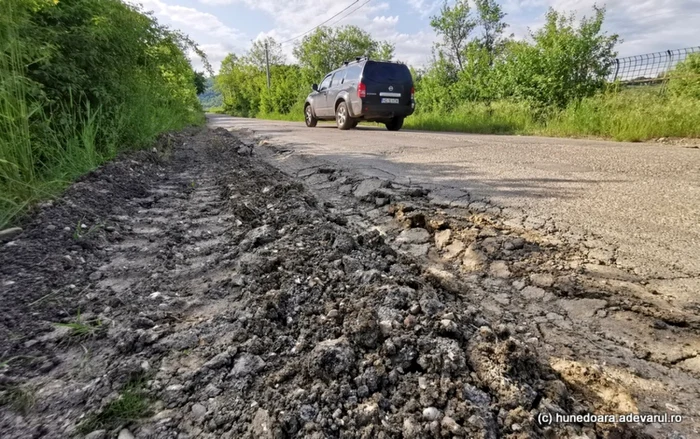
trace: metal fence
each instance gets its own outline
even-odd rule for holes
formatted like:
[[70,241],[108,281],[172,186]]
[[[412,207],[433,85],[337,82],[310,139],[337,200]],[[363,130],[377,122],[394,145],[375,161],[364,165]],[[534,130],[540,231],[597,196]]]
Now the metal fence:
[[628,84],[650,84],[662,82],[667,74],[677,63],[683,61],[690,53],[700,53],[700,46],[688,48],[679,49],[620,58],[616,59],[612,68],[612,72],[608,79],[612,82],[617,81]]

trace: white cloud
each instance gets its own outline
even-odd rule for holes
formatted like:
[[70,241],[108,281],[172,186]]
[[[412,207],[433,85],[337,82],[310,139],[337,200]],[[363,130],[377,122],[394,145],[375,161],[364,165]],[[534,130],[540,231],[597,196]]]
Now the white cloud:
[[[620,57],[699,45],[697,25],[700,21],[700,3],[696,0],[642,0],[634,2],[627,0],[606,0],[605,4],[607,12],[604,27],[607,32],[619,34],[623,41],[618,47]],[[604,2],[593,0],[508,0],[503,4],[505,12],[509,14],[506,18],[507,23],[515,23],[513,30],[517,34],[526,34],[526,26],[535,29],[543,23],[546,8],[551,7],[560,12],[574,12],[578,18],[594,15],[593,6]],[[532,14],[536,9],[538,14]],[[523,20],[523,16],[528,18]]]
[[[428,22],[428,17],[437,14],[444,0],[394,0],[394,15],[388,14],[389,2],[376,0],[360,7],[364,1],[339,0],[197,0],[206,5],[233,5],[263,12],[270,17],[270,22],[260,27],[272,29],[259,33],[254,39],[270,36],[281,42],[299,35],[337,14],[349,5],[353,5],[327,24],[337,26],[356,25],[372,34],[374,38],[395,43],[396,58],[413,65],[424,65],[429,62],[436,37]],[[624,41],[619,47],[620,56],[632,55],[698,45],[697,25],[700,21],[700,2],[696,0],[639,0],[635,2],[628,0],[500,0],[509,26],[507,33],[514,33],[517,39],[527,37],[528,28],[535,30],[544,23],[544,14],[549,6],[559,11],[575,11],[577,16],[592,15],[595,2],[607,2],[606,30],[619,34]],[[194,40],[201,42],[216,70],[221,60],[229,52],[241,53],[251,45],[251,35],[245,36],[239,31],[226,25],[214,15],[193,8],[168,4],[171,0],[141,0],[147,10],[153,10],[159,18],[191,35]],[[399,23],[417,19],[416,14],[421,18],[413,33],[398,32]],[[294,60],[292,50],[298,40],[284,45],[283,51],[289,60]]]
[[441,3],[439,0],[408,0],[408,4],[423,18],[427,18],[437,12]]
[[394,26],[399,22],[399,16],[385,16],[381,15],[383,16],[376,16],[372,19],[373,23],[377,23]]
[[[218,71],[221,62],[228,53],[240,51],[245,44],[245,39],[243,34],[237,30],[226,25],[218,19],[215,15],[197,10],[198,9],[176,5],[172,5],[160,0],[132,0],[133,4],[141,4],[146,11],[152,11],[162,24],[170,24],[188,34],[196,41],[205,41],[199,46],[207,55],[208,59],[214,70]],[[203,65],[195,54],[189,53],[194,69],[203,70]],[[215,44],[211,41],[224,41]]]

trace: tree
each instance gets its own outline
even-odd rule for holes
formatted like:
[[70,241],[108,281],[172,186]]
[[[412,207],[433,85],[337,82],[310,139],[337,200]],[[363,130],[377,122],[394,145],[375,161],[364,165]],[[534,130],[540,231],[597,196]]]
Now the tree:
[[206,91],[207,87],[207,81],[205,77],[203,72],[196,71],[195,70],[193,78],[197,96],[198,95],[200,95]]
[[503,42],[501,36],[508,25],[503,20],[506,14],[502,10],[499,4],[492,0],[476,0],[476,8],[478,16],[478,23],[481,27],[483,32],[482,37],[478,40],[481,46],[489,56],[489,65],[492,65],[497,53],[503,46]]
[[392,60],[395,48],[395,45],[387,42],[379,42],[379,46],[374,55],[375,58],[379,60],[391,61]]
[[506,58],[499,68],[504,81],[503,93],[523,100],[529,100],[540,106],[554,106],[564,108],[569,102],[590,96],[605,86],[605,79],[608,75],[616,57],[615,46],[620,38],[615,34],[609,35],[601,31],[606,10],[594,7],[595,14],[592,18],[584,17],[577,26],[574,15],[567,16],[552,9],[547,13],[544,27],[530,35],[534,44],[526,42],[513,42],[509,44]]
[[265,46],[267,45],[270,66],[281,65],[285,64],[286,58],[282,52],[281,44],[271,37],[268,37],[263,39],[254,41],[253,44],[246,57],[246,61],[255,66],[261,69],[266,69],[266,61]]
[[438,50],[444,52],[449,59],[456,63],[459,69],[463,69],[464,52],[470,35],[477,23],[471,16],[468,0],[457,0],[453,7],[449,7],[446,0],[441,8],[440,15],[431,17],[431,25],[439,36],[442,38],[442,43],[438,43]]
[[379,57],[389,59],[393,57],[394,46],[386,42],[374,40],[370,34],[355,26],[346,26],[336,29],[322,26],[303,38],[301,42],[294,48],[294,54],[299,61],[300,66],[306,69],[308,75],[315,80],[342,65],[343,62],[365,55],[375,58]]

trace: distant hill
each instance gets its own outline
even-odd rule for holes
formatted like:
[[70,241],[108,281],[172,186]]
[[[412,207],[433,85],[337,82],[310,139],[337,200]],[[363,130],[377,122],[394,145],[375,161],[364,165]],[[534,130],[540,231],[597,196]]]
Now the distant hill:
[[207,110],[212,108],[221,107],[223,106],[223,98],[220,92],[214,89],[214,79],[215,78],[211,77],[206,80],[206,91],[198,96],[203,108]]

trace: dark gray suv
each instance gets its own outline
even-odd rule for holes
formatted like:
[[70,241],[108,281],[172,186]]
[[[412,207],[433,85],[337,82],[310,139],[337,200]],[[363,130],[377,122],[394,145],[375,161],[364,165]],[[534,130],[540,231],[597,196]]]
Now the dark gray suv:
[[384,123],[389,131],[397,131],[403,126],[404,118],[412,114],[415,108],[413,79],[407,66],[399,63],[374,61],[367,58],[358,58],[354,61],[347,62],[340,68],[326,75],[319,86],[315,83],[312,87],[314,91],[307,97],[304,108],[306,125],[314,128],[319,120],[335,120],[339,129],[344,130],[356,127],[359,121],[367,121]]

